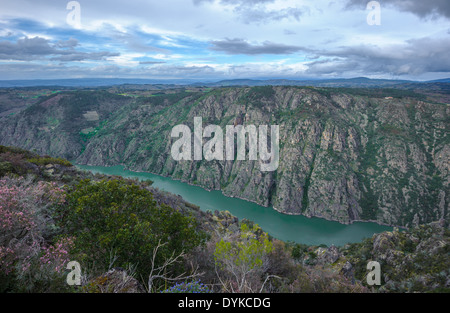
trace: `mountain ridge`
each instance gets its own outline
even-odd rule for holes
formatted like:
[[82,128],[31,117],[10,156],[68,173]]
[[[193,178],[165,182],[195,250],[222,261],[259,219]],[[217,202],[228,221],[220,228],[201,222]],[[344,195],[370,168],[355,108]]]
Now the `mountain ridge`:
[[426,81],[403,80],[389,79],[378,79],[363,77],[355,77],[353,78],[342,78],[324,79],[320,78],[316,79],[308,78],[302,79],[282,78],[254,79],[248,78],[221,80],[209,79],[211,80],[185,79],[157,79],[135,78],[73,78],[51,79],[15,80],[0,80],[0,88],[29,87],[103,87],[117,85],[138,84],[142,85],[147,84],[159,84],[185,86],[253,86],[276,85],[307,86],[307,85],[316,86],[324,86],[332,84],[341,87],[356,87],[359,85],[366,86],[380,87],[392,85],[399,85],[407,83],[419,84],[428,83],[450,83],[450,78]]

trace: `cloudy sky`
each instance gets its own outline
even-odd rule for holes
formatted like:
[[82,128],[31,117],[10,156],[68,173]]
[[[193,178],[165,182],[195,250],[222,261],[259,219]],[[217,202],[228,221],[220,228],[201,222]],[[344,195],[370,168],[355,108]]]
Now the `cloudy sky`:
[[121,1],[115,0],[0,0],[0,79],[42,79],[107,77],[116,78],[187,79],[202,81],[242,78],[285,78],[289,79],[355,77],[426,80],[450,77],[450,0],[380,0],[378,5],[368,5],[368,0],[134,0]]

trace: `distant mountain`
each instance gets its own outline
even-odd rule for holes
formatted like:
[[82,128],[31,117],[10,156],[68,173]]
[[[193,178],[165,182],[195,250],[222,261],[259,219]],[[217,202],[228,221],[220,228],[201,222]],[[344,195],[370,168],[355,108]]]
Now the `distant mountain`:
[[90,78],[70,79],[48,80],[0,80],[0,88],[57,88],[61,89],[117,87],[124,89],[144,90],[163,90],[176,88],[207,87],[205,88],[224,87],[246,87],[269,86],[300,86],[321,87],[344,88],[389,88],[413,90],[419,91],[425,89],[440,93],[450,94],[450,78],[431,81],[421,81],[378,79],[372,79],[364,77],[357,77],[355,78],[319,79],[300,79],[296,80],[284,79],[234,79],[215,81],[197,81],[186,79],[164,79],[166,80],[152,79],[114,78]]
[[427,83],[450,83],[450,78],[444,78],[446,79],[441,79],[437,80],[427,81]]
[[[289,86],[305,86],[328,87],[388,87],[401,84],[410,83],[421,83],[416,81],[400,80],[378,79],[371,79],[363,77],[346,79],[302,79],[298,80],[280,79],[239,79],[223,80],[215,82],[199,82],[194,80],[182,79],[141,79],[119,78],[91,78],[69,79],[28,80],[0,80],[0,88],[29,87],[47,87],[52,86],[57,87],[100,87],[120,85],[172,85],[220,87],[239,86],[264,86],[269,85],[278,86],[282,85]],[[437,82],[450,82],[450,78],[446,80],[435,81]]]
[[283,85],[288,86],[304,86],[327,87],[386,87],[408,83],[417,83],[413,81],[403,80],[373,79],[363,77],[357,77],[359,78],[341,79],[311,80],[296,80],[280,79],[258,80],[246,79],[224,80],[213,83],[198,83],[193,85],[214,86],[214,87],[223,86],[265,86],[270,85],[275,86],[279,86]]
[[56,79],[34,80],[0,80],[0,88],[25,87],[42,87],[46,86],[79,87],[98,87],[131,84],[165,84],[186,85],[194,82],[191,80],[166,80],[144,79],[113,78],[82,78],[78,79]]

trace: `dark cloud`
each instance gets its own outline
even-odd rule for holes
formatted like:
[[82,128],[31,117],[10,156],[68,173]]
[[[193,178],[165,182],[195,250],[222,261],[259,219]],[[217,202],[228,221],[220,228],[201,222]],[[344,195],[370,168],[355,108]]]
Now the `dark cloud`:
[[120,54],[119,53],[101,52],[92,52],[88,53],[82,52],[71,52],[73,53],[69,53],[62,55],[50,58],[50,60],[55,61],[67,62],[71,62],[87,60],[92,60],[96,61],[103,60],[107,57],[115,56],[119,56]]
[[46,39],[38,37],[32,38],[26,38],[20,39],[15,43],[8,41],[0,41],[0,59],[12,59],[23,60],[28,58],[33,57],[52,54],[54,50],[48,43]]
[[320,58],[316,61],[308,63],[308,74],[318,74],[343,75],[350,72],[356,72],[376,74],[388,74],[398,76],[409,75],[413,76],[428,73],[450,72],[450,38],[420,38],[409,40],[402,44],[381,47],[377,46],[365,45],[349,47],[342,47],[336,50],[330,51],[316,51],[316,56]]
[[[450,0],[383,0],[379,1],[382,8],[385,5],[394,7],[401,11],[410,12],[422,18],[429,17],[443,16],[449,18],[450,18]],[[347,0],[347,8],[357,7],[365,9],[369,0]]]
[[49,58],[51,60],[64,61],[100,60],[110,56],[116,56],[120,55],[119,53],[103,52],[81,52],[74,49],[78,45],[78,41],[72,38],[66,41],[58,41],[55,45],[51,44],[49,40],[39,37],[30,38],[26,37],[24,38],[18,39],[16,43],[8,41],[0,41],[0,60],[20,60],[24,61],[41,60]]
[[56,46],[59,48],[76,48],[74,47],[78,46],[78,40],[73,38],[69,38],[71,39],[65,41],[61,40],[56,43]]
[[251,55],[272,54],[282,55],[283,54],[291,54],[305,49],[301,47],[274,43],[266,41],[259,45],[251,45],[246,41],[242,39],[228,39],[223,40],[211,41],[212,46],[210,49],[227,53],[228,54],[238,55],[239,54]]

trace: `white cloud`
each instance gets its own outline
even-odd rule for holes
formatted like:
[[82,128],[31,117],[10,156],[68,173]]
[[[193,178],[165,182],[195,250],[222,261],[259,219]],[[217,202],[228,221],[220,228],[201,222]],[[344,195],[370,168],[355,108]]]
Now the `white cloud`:
[[120,66],[131,67],[137,66],[140,64],[138,59],[137,61],[136,58],[139,58],[145,56],[145,54],[135,53],[123,53],[119,56],[114,56],[106,58]]

